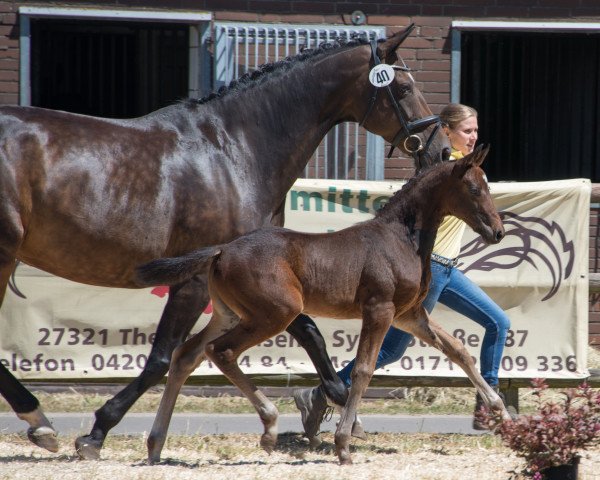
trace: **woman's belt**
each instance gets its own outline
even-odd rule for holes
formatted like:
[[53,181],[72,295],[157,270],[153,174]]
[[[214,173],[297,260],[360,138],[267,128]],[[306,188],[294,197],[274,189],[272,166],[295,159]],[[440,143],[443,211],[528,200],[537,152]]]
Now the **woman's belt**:
[[458,258],[451,259],[434,253],[432,253],[431,258],[431,260],[436,262],[447,267],[454,267],[456,266],[458,262]]

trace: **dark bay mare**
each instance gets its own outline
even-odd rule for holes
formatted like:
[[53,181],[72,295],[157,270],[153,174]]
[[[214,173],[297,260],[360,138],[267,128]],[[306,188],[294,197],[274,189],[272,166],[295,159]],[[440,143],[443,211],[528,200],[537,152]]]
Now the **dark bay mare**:
[[241,371],[236,360],[242,352],[284,330],[301,312],[338,319],[359,318],[363,320],[350,392],[335,434],[336,449],[341,464],[351,463],[349,447],[352,426],[359,402],[370,381],[384,336],[392,324],[440,350],[464,370],[488,405],[509,417],[500,398],[481,376],[465,347],[430,318],[422,304],[429,287],[431,254],[437,230],[444,216],[453,215],[463,220],[489,243],[497,243],[504,237],[504,229],[491,198],[481,165],[489,149],[478,147],[473,153],[455,162],[447,162],[428,169],[407,183],[372,219],[337,232],[320,234],[301,233],[278,227],[259,229],[224,245],[208,247],[177,258],[160,259],[140,267],[139,278],[144,285],[177,284],[209,268],[209,290],[215,312],[207,326],[174,351],[166,386],[148,442],[149,462],[158,462],[180,387],[206,356],[252,401],[265,427],[260,444],[269,452],[276,444],[278,410]]
[[[16,259],[46,271],[77,282],[107,287],[139,288],[134,279],[135,267],[154,258],[180,255],[201,247],[228,242],[241,234],[269,225],[282,225],[284,198],[326,132],[342,121],[361,121],[368,130],[413,153],[419,168],[447,159],[449,152],[447,140],[409,74],[399,65],[388,85],[377,89],[369,80],[369,73],[376,63],[394,64],[398,59],[396,51],[413,26],[377,43],[355,40],[344,44],[334,43],[264,67],[205,99],[177,104],[136,119],[105,119],[30,107],[5,106],[0,109],[0,224],[3,233],[0,243],[0,299],[4,296]],[[96,420],[90,434],[77,439],[76,448],[82,458],[97,458],[106,436],[138,398],[166,374],[173,349],[185,339],[209,301],[205,274],[200,275],[172,286],[146,366],[140,376],[95,412]],[[29,422],[29,437],[34,443],[56,452],[56,434],[35,397],[0,362],[0,392],[22,420]],[[303,315],[287,329],[308,352],[331,398],[345,399],[345,390],[329,363],[322,337],[310,318]]]

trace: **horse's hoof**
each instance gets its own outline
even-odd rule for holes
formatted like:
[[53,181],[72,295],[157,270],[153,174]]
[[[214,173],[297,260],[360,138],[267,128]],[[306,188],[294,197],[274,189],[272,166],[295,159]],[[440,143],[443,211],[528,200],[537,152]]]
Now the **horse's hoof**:
[[158,455],[153,454],[149,454],[148,459],[148,464],[151,465],[155,465],[159,463],[160,463],[160,454]]
[[100,453],[102,446],[102,442],[84,436],[82,437],[78,437],[75,442],[75,448],[78,455],[82,460],[98,460],[100,457]]
[[266,433],[261,436],[260,444],[263,449],[268,453],[272,453],[275,447],[276,443],[276,435],[275,437],[269,434]]
[[27,432],[28,439],[33,443],[38,446],[47,450],[54,453],[58,452],[59,446],[57,436],[57,432],[50,427],[46,426],[42,426],[36,428],[30,427]]

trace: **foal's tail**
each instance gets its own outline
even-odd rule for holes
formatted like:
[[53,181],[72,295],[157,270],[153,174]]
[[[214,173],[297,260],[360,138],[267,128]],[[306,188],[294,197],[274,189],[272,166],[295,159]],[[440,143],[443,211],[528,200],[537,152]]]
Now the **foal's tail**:
[[191,252],[185,255],[179,257],[161,258],[142,265],[136,268],[136,281],[141,286],[168,285],[174,285],[190,279],[195,275],[206,272],[213,259],[220,255],[222,249],[218,246],[211,246]]

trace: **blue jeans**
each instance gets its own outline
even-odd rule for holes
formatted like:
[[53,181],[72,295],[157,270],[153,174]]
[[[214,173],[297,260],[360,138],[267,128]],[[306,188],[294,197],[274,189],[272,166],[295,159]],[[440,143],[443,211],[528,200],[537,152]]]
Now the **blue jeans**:
[[[438,301],[444,305],[474,321],[485,328],[480,357],[480,371],[482,376],[490,386],[498,386],[498,373],[510,321],[506,314],[490,299],[488,295],[456,268],[444,266],[432,260],[431,265],[431,280],[428,294],[423,303],[426,310],[430,313]],[[409,344],[413,339],[413,335],[391,326],[385,337],[377,358],[376,369],[383,367],[396,361],[400,360]],[[350,375],[354,365],[355,358],[337,374],[348,387],[351,383]]]

